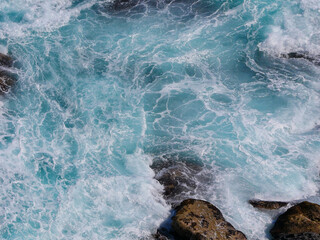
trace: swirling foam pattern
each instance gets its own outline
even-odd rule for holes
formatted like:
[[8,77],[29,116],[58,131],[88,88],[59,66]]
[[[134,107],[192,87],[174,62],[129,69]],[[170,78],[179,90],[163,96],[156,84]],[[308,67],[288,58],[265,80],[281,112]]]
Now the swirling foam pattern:
[[251,239],[267,239],[266,229],[272,221],[269,215],[255,210],[247,204],[247,199],[292,200],[309,198],[318,203],[320,138],[319,134],[320,108],[319,67],[304,59],[285,59],[280,56],[293,51],[303,51],[320,56],[320,6],[318,1],[296,0],[291,1],[225,0],[190,0],[180,1],[146,0],[122,9],[112,1],[92,0],[34,0],[0,0],[0,51],[12,54],[17,61],[18,82],[6,96],[1,96],[0,117],[0,239],[143,239],[148,237],[169,214],[169,207],[161,196],[162,189],[149,166],[154,158],[173,154],[184,158],[189,157],[212,169],[214,176],[205,191],[198,191],[196,196],[212,202],[220,208],[228,220]]

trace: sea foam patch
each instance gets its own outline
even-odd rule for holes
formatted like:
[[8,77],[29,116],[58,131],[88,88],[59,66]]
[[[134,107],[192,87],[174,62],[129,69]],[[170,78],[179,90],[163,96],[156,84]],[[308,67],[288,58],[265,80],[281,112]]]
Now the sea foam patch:
[[86,9],[93,5],[93,1],[88,1],[85,3],[73,5],[72,1],[60,0],[49,2],[40,0],[36,1],[26,1],[14,0],[16,1],[4,2],[0,8],[3,13],[3,17],[4,21],[1,25],[1,31],[0,35],[2,38],[7,37],[13,38],[16,37],[27,37],[29,32],[32,31],[49,32],[57,28],[62,26],[68,22],[70,18],[78,16],[81,10]]
[[260,48],[278,56],[286,53],[303,51],[313,55],[319,55],[320,51],[319,40],[319,33],[317,29],[320,23],[317,16],[319,9],[318,3],[315,3],[311,1],[294,1],[283,7],[283,13],[276,15],[275,20],[276,24],[270,27],[270,32],[266,41],[260,45]]

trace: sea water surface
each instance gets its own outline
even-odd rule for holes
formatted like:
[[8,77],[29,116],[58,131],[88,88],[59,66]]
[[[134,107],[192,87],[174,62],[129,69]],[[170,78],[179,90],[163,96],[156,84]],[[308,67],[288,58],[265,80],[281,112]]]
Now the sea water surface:
[[248,239],[269,239],[268,230],[273,220],[270,215],[252,208],[246,201],[253,198],[284,201],[309,199],[319,204],[320,109],[320,67],[305,59],[287,59],[282,56],[291,52],[303,51],[315,56],[320,54],[320,2],[316,0],[142,0],[136,5],[132,4],[123,8],[112,1],[96,0],[0,0],[0,52],[11,54],[16,59],[15,70],[19,80],[9,93],[0,97],[0,239],[147,239],[169,215],[170,207],[162,197],[163,188],[154,178],[154,173],[150,167],[155,158],[170,156],[199,162],[211,177],[205,188],[192,196],[210,201],[217,206],[234,226],[245,233]]

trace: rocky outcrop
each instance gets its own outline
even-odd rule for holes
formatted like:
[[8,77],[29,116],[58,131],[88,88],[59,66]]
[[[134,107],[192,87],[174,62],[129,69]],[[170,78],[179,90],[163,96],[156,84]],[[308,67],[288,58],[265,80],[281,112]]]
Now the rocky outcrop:
[[[164,186],[163,196],[169,204],[174,208],[178,205],[184,200],[196,195],[197,195],[197,192],[205,192],[207,185],[212,181],[210,181],[212,174],[211,169],[207,168],[204,169],[202,165],[192,159],[183,158],[177,155],[164,156],[154,159],[153,163],[150,167],[154,170],[155,174],[155,178]],[[156,234],[153,234],[153,239],[180,239],[178,238],[174,238],[172,231],[171,224],[171,215],[159,228]]]
[[153,234],[152,237],[153,240],[167,240],[169,239],[165,236],[158,230],[157,233]]
[[4,54],[0,53],[0,94],[3,94],[8,92],[10,88],[14,85],[15,81],[15,79],[13,75],[8,68],[9,68],[13,66],[13,60],[11,57]]
[[220,210],[210,203],[202,200],[189,199],[182,202],[176,209],[176,213],[172,220],[172,227],[174,234],[183,239],[198,240],[243,240],[247,237],[241,232],[237,230],[228,222],[224,218]]
[[13,63],[13,59],[10,56],[0,53],[0,66],[8,67],[12,67]]
[[14,79],[8,72],[4,71],[1,71],[0,69],[0,94],[3,94],[8,92],[10,88],[14,85],[15,80]]
[[289,204],[289,202],[273,201],[254,200],[249,200],[249,203],[254,207],[259,209],[270,210],[275,210],[280,208],[285,207]]
[[320,239],[320,205],[319,205],[305,201],[294,206],[288,209],[284,214],[280,215],[272,229],[269,231],[275,240],[279,240],[310,239]]
[[155,178],[163,185],[164,189],[163,195],[167,202],[172,205],[174,209],[172,213],[174,217],[169,217],[159,228],[157,234],[153,234],[153,239],[177,239],[191,240],[206,239],[211,240],[237,239],[241,240],[246,238],[244,234],[237,230],[229,223],[225,220],[220,210],[208,202],[202,200],[188,199],[199,194],[203,195],[212,184],[214,176],[214,171],[208,166],[205,167],[192,159],[185,159],[178,156],[167,156],[155,160],[151,167],[155,173]]
[[195,162],[185,161],[175,161],[172,159],[167,159],[165,160],[156,160],[151,166],[155,173],[155,178],[162,184],[164,188],[164,192],[163,194],[168,203],[174,206],[178,204],[183,200],[195,195],[197,191],[205,191],[205,189],[202,190],[201,188],[205,188],[207,182],[209,182],[210,174],[203,172],[203,167]]

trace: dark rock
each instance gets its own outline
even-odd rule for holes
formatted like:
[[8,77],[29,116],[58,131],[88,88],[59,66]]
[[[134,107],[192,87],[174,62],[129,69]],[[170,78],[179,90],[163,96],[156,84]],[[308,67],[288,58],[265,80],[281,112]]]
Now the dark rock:
[[176,213],[172,220],[172,228],[175,234],[183,239],[202,240],[208,239],[213,240],[236,240],[243,240],[247,237],[241,232],[237,230],[228,222],[224,218],[220,210],[210,203],[202,200],[189,199],[182,202],[176,209]]
[[195,189],[197,183],[192,179],[192,175],[195,175],[202,170],[196,165],[188,163],[182,162],[167,162],[163,162],[152,164],[151,168],[155,170],[156,174],[155,178],[163,185],[165,189],[164,196],[167,198],[171,198],[185,191],[189,191]]
[[199,2],[198,0],[160,0],[162,1],[156,0],[114,0],[112,1],[104,1],[96,6],[99,12],[105,12],[106,10],[110,13],[117,14],[120,12],[121,14],[125,13],[126,14],[130,12],[139,13],[144,13],[148,9],[157,10],[161,10],[165,8],[169,5],[176,5],[183,10],[183,14],[181,14],[180,18],[186,19],[186,14],[190,15],[190,19],[196,15],[201,14],[211,14],[215,12],[219,9],[219,4],[215,2],[209,1],[203,1]]
[[[173,205],[179,204],[182,200],[190,197],[191,196],[195,195],[197,191],[205,191],[205,189],[201,190],[201,188],[206,188],[206,183],[210,182],[210,173],[204,171],[203,167],[197,163],[188,161],[176,161],[171,159],[169,160],[155,160],[151,167],[155,172],[155,177],[164,187],[164,191],[163,195],[167,202]],[[209,168],[205,170],[210,171]]]
[[156,234],[153,234],[153,239],[156,240],[167,240],[169,239],[165,236],[158,230]]
[[279,237],[280,238],[274,238],[274,240],[320,240],[320,236],[318,234],[312,233],[303,233],[299,234],[291,234]]
[[6,68],[12,67],[13,63],[13,59],[11,57],[1,53],[0,54],[0,95],[8,92],[10,88],[14,85],[15,82],[15,78],[12,73],[8,70]]
[[4,54],[0,53],[0,66],[11,67],[13,63],[13,59],[11,57]]
[[112,6],[114,10],[119,11],[129,9],[139,4],[139,0],[116,0],[114,1]]
[[320,239],[320,205],[319,205],[305,201],[294,206],[288,209],[284,214],[280,215],[272,229],[270,231],[271,235],[276,239]]
[[309,61],[315,64],[316,65],[320,65],[320,56],[318,55],[313,55],[305,51],[300,51],[296,52],[292,52],[285,54],[283,54],[280,56],[285,58],[292,59],[304,59]]
[[278,209],[286,206],[290,203],[288,202],[272,201],[254,200],[249,200],[249,202],[253,207],[261,209],[272,210]]
[[5,71],[1,71],[0,69],[0,94],[3,94],[8,92],[10,88],[14,85],[15,81],[12,75]]
[[146,0],[114,0],[112,1],[107,1],[97,5],[96,7],[99,13],[100,12],[106,12],[114,14],[118,14],[118,13],[122,14],[124,13],[128,13],[132,11],[135,12],[134,9],[139,6],[145,4]]

